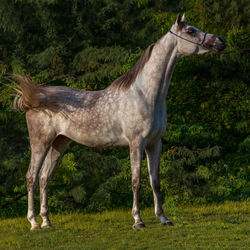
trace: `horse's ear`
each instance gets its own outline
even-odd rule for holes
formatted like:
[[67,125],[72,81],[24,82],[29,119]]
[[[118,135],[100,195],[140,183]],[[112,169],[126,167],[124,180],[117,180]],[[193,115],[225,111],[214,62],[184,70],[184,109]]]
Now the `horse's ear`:
[[185,20],[185,12],[182,16],[181,21],[182,22],[186,21]]
[[182,17],[180,13],[179,13],[175,23],[178,25],[181,23],[182,19]]

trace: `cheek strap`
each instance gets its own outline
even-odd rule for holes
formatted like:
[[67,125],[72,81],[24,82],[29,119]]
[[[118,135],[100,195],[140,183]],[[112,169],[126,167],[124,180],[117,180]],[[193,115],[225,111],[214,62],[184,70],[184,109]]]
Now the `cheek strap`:
[[204,44],[206,37],[207,33],[205,32],[203,39],[201,43],[197,43],[187,39],[178,35],[170,30],[169,31],[170,33],[184,40],[197,45],[207,48],[204,46]]
[[206,38],[207,33],[205,32],[202,42],[201,41],[200,45],[204,45],[203,44]]

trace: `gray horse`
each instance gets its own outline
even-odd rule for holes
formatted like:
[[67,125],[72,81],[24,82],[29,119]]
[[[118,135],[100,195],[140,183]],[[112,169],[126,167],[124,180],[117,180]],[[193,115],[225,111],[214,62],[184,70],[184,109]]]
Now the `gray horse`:
[[224,39],[218,36],[206,33],[184,22],[184,16],[179,15],[169,31],[160,39],[149,47],[134,66],[125,74],[117,79],[106,89],[99,91],[84,91],[61,86],[40,86],[32,82],[29,78],[18,75],[14,76],[18,83],[16,87],[17,95],[14,102],[14,108],[21,112],[26,112],[26,118],[29,132],[31,151],[31,158],[29,168],[26,175],[28,194],[28,212],[27,217],[31,224],[31,230],[41,229],[36,219],[34,208],[34,190],[39,177],[40,189],[40,215],[43,221],[41,228],[52,227],[48,215],[48,185],[53,171],[67,147],[72,140],[91,147],[99,146],[104,147],[129,146],[132,176],[133,205],[132,212],[135,222],[132,228],[139,229],[145,227],[139,213],[138,198],[141,180],[140,175],[143,152],[146,152],[150,182],[153,190],[155,213],[160,220],[162,225],[174,225],[163,213],[160,195],[159,165],[162,146],[162,136],[166,128],[167,119],[166,114],[166,97],[175,65],[180,58],[196,54],[202,54],[212,51],[218,52],[224,49],[225,45]]

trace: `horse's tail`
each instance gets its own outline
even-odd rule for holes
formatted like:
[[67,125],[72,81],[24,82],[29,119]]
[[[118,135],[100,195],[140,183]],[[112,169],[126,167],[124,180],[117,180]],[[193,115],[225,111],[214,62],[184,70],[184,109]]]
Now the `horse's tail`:
[[33,82],[32,81],[28,76],[24,76],[17,74],[15,74],[12,76],[15,81],[16,85],[14,89],[15,90],[17,95],[16,96],[14,100],[13,107],[17,111],[22,113],[27,111],[30,109],[38,108],[40,105],[39,93],[40,94],[44,93],[43,87]]

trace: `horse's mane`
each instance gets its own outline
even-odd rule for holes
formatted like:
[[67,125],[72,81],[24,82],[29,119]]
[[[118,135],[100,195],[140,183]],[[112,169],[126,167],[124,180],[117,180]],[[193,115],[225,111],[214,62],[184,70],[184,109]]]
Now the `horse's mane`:
[[110,88],[112,88],[124,90],[128,89],[133,83],[138,75],[142,70],[144,66],[148,61],[149,60],[153,49],[155,44],[151,44],[147,49],[145,53],[142,55],[141,56],[134,66],[126,73],[115,80],[110,86]]

